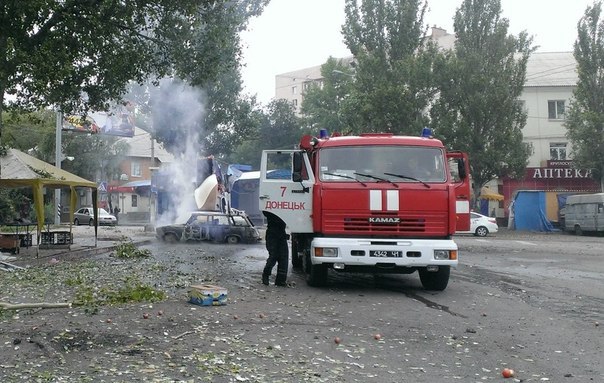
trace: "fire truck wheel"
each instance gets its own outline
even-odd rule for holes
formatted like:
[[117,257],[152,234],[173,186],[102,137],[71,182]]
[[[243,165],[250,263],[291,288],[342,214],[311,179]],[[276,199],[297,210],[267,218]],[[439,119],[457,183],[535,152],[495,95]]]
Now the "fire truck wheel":
[[306,277],[306,281],[309,286],[318,287],[324,286],[327,281],[327,276],[328,270],[326,266],[321,264],[319,265],[312,265],[310,259],[310,255],[304,257],[305,262],[304,267]]
[[298,252],[299,252],[298,248],[297,241],[292,240],[292,267],[295,269],[301,269],[303,265],[303,263],[302,259],[299,255]]
[[440,266],[438,271],[429,271],[425,268],[421,268],[418,270],[421,282],[425,290],[441,291],[445,290],[448,284],[450,273],[450,266]]
[[303,264],[302,260],[300,256],[292,252],[292,267],[295,269],[301,269],[303,265]]

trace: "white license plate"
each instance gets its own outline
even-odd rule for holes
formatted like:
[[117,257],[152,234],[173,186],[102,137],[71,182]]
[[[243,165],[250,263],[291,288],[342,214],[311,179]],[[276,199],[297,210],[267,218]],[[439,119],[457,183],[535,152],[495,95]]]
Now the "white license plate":
[[370,256],[373,257],[395,258],[399,258],[403,257],[403,251],[399,251],[381,250],[377,250],[373,251],[370,251]]

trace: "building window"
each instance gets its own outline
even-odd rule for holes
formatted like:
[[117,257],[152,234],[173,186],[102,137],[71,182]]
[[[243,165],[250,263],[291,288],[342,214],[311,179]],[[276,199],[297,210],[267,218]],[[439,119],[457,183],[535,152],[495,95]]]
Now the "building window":
[[131,165],[131,176],[134,177],[140,177],[142,176],[141,171],[141,167],[140,163],[136,162],[132,162]]
[[563,100],[551,100],[549,101],[548,102],[548,118],[554,120],[562,120],[564,119],[565,109],[565,101]]
[[299,92],[298,91],[297,86],[292,86],[292,94],[295,95]]
[[137,207],[138,199],[136,194],[132,194],[134,195],[131,195],[131,206],[133,207]]
[[567,158],[567,150],[566,148],[567,144],[565,143],[550,143],[550,160],[566,160]]
[[298,103],[298,100],[297,99],[293,99],[292,101],[292,105],[295,107],[297,107]]

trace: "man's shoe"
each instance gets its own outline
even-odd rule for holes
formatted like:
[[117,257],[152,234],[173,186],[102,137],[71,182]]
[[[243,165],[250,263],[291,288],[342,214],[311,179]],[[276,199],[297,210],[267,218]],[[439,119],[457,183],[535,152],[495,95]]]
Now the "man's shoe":
[[269,284],[269,277],[264,275],[262,277],[262,282],[263,284],[268,286]]
[[275,284],[276,286],[287,287],[287,283],[285,282],[275,282]]

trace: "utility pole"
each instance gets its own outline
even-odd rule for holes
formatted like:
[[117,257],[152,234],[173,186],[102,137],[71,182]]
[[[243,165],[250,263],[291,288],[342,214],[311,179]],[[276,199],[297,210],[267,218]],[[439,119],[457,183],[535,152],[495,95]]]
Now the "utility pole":
[[[56,114],[56,124],[55,157],[55,166],[60,169],[61,168],[62,152],[62,144],[61,140],[62,128],[62,113],[59,109]],[[59,209],[60,204],[61,206],[61,189],[56,187],[55,192],[55,211],[56,211],[54,223],[58,226],[61,222],[61,215]]]

